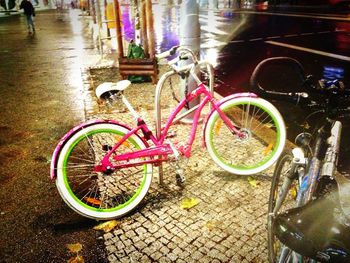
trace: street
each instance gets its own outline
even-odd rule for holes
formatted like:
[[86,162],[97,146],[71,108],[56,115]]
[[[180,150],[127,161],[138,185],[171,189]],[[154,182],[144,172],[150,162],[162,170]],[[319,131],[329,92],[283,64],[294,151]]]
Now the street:
[[[330,67],[344,70],[343,81],[346,87],[350,87],[350,20],[344,13],[328,13],[332,10],[322,10],[324,13],[318,13],[316,8],[313,14],[310,8],[303,10],[299,8],[298,12],[293,13],[289,8],[278,12],[263,12],[247,10],[234,11],[226,9],[222,10],[209,10],[201,9],[199,17],[201,28],[201,56],[211,61],[216,67],[216,76],[219,81],[215,91],[224,96],[235,92],[248,91],[257,92],[250,87],[249,80],[254,69],[259,62],[269,57],[290,57],[299,61],[304,68],[306,75],[313,75],[315,82],[324,77],[324,67]],[[180,42],[175,26],[180,23],[179,8],[159,5],[157,9],[156,19],[162,23],[156,23],[157,47],[161,52]],[[266,72],[264,87],[271,90],[288,92],[293,91],[304,91],[312,94],[313,92],[304,88],[296,73],[286,66]],[[274,105],[280,110],[287,124],[289,140],[294,141],[295,136],[303,130],[306,111],[292,105],[287,105],[283,102],[273,101]],[[340,157],[340,166],[345,171],[350,169],[350,164],[346,161],[350,155],[350,138],[343,133],[342,153]],[[345,131],[348,127],[349,119],[345,119]],[[289,114],[291,106],[295,114]]]
[[[248,25],[241,27],[246,28],[232,38],[229,42],[220,52],[218,59],[217,77],[225,83],[222,89],[219,85],[217,91],[223,95],[247,89],[256,92],[249,85],[249,79],[255,67],[261,60],[272,57],[290,57],[299,61],[304,68],[306,75],[313,75],[315,85],[319,79],[324,78],[324,66],[344,70],[343,82],[347,88],[350,84],[350,22],[348,18],[317,16],[312,15],[306,16],[274,15],[261,15],[255,14],[247,14]],[[272,68],[266,73],[263,85],[265,89],[285,92],[298,91],[308,92],[311,96],[317,92],[304,88],[297,73],[286,66]],[[305,118],[309,112],[296,106],[279,101],[273,101],[282,114],[287,124],[289,140],[293,141],[297,134],[303,131]],[[344,127],[342,138],[340,161],[339,165],[344,172],[349,173],[350,165],[348,161],[350,154],[350,140],[345,131],[349,128],[349,118],[343,119]],[[316,122],[307,124],[312,126],[309,132],[315,127]],[[260,26],[247,26],[254,24]]]

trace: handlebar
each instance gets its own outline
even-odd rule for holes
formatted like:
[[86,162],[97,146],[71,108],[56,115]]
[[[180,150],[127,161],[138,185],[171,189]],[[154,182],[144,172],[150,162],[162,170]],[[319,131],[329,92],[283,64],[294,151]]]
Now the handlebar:
[[272,57],[274,58],[269,58],[262,61],[256,66],[251,76],[250,80],[250,84],[261,96],[265,96],[274,99],[282,100],[294,103],[297,105],[300,104],[304,105],[312,104],[316,104],[309,99],[309,94],[306,92],[291,92],[287,93],[283,92],[270,91],[265,89],[259,84],[258,79],[259,74],[266,65],[275,62],[286,62],[290,63],[295,68],[299,75],[299,76],[303,81],[303,85],[310,85],[310,81],[311,77],[309,76],[305,76],[304,69],[302,65],[296,60],[292,58],[288,57]]
[[[258,91],[259,95],[267,97],[271,99],[281,100],[289,102],[312,109],[323,109],[328,108],[324,102],[318,103],[315,101],[310,99],[309,93],[305,91],[303,92],[288,92],[290,93],[282,92],[270,91],[263,88],[258,81],[258,77],[262,70],[268,64],[275,62],[283,63],[286,62],[290,63],[296,70],[299,76],[302,81],[302,86],[306,88],[311,91],[312,90],[317,92],[321,94],[327,95],[327,99],[331,97],[337,100],[346,97],[350,98],[350,90],[345,89],[343,82],[338,80],[334,80],[330,81],[321,79],[316,86],[313,82],[313,79],[311,75],[307,76],[302,65],[296,60],[292,58],[288,57],[272,57],[274,58],[269,58],[262,61],[256,66],[251,76],[250,80],[250,84],[254,89]],[[339,109],[339,113],[342,110],[344,113],[349,114],[349,109]]]
[[157,55],[156,56],[156,57],[158,60],[166,58],[170,56],[174,55],[179,47],[180,46],[173,46],[173,47],[166,51]]
[[[183,71],[187,69],[191,69],[192,65],[192,64],[197,65],[199,61],[195,53],[190,49],[186,47],[180,46],[175,46],[164,52],[157,55],[156,54],[156,58],[159,60],[175,55],[176,53],[180,53],[177,57],[173,59],[168,62],[168,65],[172,67],[177,71]],[[178,68],[174,65],[178,62],[182,60],[184,61],[190,59],[191,59],[193,63],[187,67]]]
[[[172,56],[176,54],[177,56],[168,62],[168,65],[172,68],[172,72],[177,74],[184,78],[189,76],[194,79],[197,84],[202,84],[202,81],[199,76],[202,68],[206,67],[206,72],[209,73],[209,84],[208,89],[213,95],[214,77],[214,72],[213,65],[207,60],[198,60],[197,54],[189,48],[184,46],[175,46],[160,54],[156,55],[157,60]],[[187,63],[182,63],[176,64],[179,62],[189,60],[191,60]]]

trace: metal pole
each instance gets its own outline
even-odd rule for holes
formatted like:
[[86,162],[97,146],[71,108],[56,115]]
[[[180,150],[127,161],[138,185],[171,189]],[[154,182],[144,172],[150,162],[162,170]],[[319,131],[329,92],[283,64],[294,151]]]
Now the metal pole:
[[143,0],[141,1],[140,12],[140,18],[141,28],[142,42],[146,56],[148,57],[149,56],[149,52],[147,36],[146,12],[145,1]]
[[[199,6],[197,2],[192,0],[186,0],[182,2],[180,12],[180,45],[188,48],[192,50],[199,57],[200,45],[200,34],[199,11]],[[197,87],[196,81],[191,77],[185,79],[181,79],[180,84],[180,93],[184,98],[186,91],[189,93]],[[192,123],[194,112],[181,121],[186,122]],[[199,97],[198,100],[195,100],[189,103],[189,109],[199,104]],[[186,62],[183,62],[184,64],[192,62],[190,61]]]
[[[106,12],[107,8],[107,4],[108,6],[107,0],[104,0],[104,11],[105,9],[104,16],[104,20],[107,20],[107,10]],[[110,29],[108,25],[108,22],[107,24],[107,37],[110,38]]]
[[[89,16],[90,14],[90,0],[87,0],[87,6],[86,10],[88,13]],[[51,2],[51,1],[50,0],[50,2]]]
[[101,57],[103,54],[102,37],[101,38],[102,22],[101,13],[100,4],[100,0],[96,0],[96,9],[97,15],[98,31],[98,40]]
[[140,14],[140,10],[138,0],[133,0],[132,4],[133,8],[134,17],[135,29],[135,43],[138,45],[142,44],[141,43],[141,27]]
[[120,23],[120,9],[118,0],[114,0],[115,16],[116,30],[116,34],[118,49],[118,58],[122,58],[124,56],[122,40],[121,26]]
[[[161,134],[161,95],[162,89],[167,78],[171,76],[177,74],[173,71],[169,71],[162,75],[158,82],[157,81],[155,96],[155,118],[156,118],[155,122],[156,136],[159,141]],[[163,177],[163,166],[161,162],[158,168],[158,181],[159,185],[163,185],[164,182]],[[161,158],[161,156],[158,157]]]
[[91,9],[93,10],[91,10],[93,18],[93,23],[96,24],[97,22],[96,15],[95,0],[91,0]]
[[153,20],[152,1],[150,0],[146,0],[146,19],[147,33],[149,53],[150,58],[152,58],[152,60],[155,56],[155,52],[154,33]]

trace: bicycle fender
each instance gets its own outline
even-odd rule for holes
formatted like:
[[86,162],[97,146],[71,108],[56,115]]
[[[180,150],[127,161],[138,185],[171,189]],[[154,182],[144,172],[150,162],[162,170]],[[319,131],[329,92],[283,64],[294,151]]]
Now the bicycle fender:
[[[259,98],[257,97],[259,96],[254,93],[246,92],[242,92],[244,93],[237,93],[224,97],[218,101],[217,101],[215,105],[218,107],[219,107],[224,103],[232,99],[240,98],[242,97]],[[206,147],[205,138],[205,133],[207,128],[207,124],[209,119],[215,110],[213,107],[207,116],[206,116],[202,132],[202,147]]]
[[73,134],[77,131],[92,125],[97,124],[107,123],[108,124],[116,124],[121,126],[127,129],[131,130],[131,128],[130,127],[126,125],[113,120],[108,120],[99,119],[95,120],[91,120],[74,127],[61,138],[58,143],[54,150],[51,161],[50,168],[50,179],[55,181],[56,177],[56,168],[58,160],[59,153],[60,153],[67,140],[69,140]]

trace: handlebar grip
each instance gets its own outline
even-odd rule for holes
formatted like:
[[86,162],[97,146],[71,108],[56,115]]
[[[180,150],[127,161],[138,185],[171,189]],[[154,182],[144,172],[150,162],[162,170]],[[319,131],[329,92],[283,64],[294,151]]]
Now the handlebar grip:
[[304,92],[294,92],[288,93],[271,91],[261,90],[261,93],[263,93],[263,95],[269,97],[270,99],[274,99],[283,100],[289,102],[295,103],[297,105],[301,104],[302,105],[314,104],[314,102],[309,99],[309,97],[308,93]]

